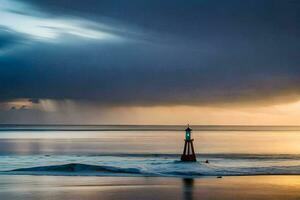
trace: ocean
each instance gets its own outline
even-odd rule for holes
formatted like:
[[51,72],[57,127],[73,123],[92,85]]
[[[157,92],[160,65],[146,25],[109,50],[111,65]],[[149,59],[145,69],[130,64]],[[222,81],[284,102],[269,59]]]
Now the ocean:
[[266,126],[262,127],[252,126],[190,126],[194,129],[191,136],[195,139],[194,144],[197,155],[197,162],[191,163],[180,162],[180,156],[182,152],[184,143],[184,126],[137,126],[121,125],[91,126],[51,125],[47,126],[27,125],[0,125],[0,175],[36,175],[59,176],[76,176],[133,177],[137,176],[148,177],[188,177],[195,178],[205,176],[230,176],[237,175],[241,176],[256,175],[300,175],[300,127]]

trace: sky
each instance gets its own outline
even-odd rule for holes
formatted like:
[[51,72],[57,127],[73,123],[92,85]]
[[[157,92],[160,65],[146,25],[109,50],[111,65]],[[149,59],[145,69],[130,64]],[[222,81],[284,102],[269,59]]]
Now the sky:
[[43,124],[47,123],[90,124],[190,124],[291,125],[300,125],[300,0],[230,0],[226,1],[220,0],[89,0],[82,1],[58,0],[0,0],[0,123],[26,123]]

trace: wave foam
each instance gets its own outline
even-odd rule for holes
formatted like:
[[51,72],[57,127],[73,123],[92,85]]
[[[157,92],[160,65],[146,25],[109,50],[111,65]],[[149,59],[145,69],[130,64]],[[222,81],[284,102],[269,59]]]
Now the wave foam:
[[141,169],[137,167],[133,168],[125,168],[109,166],[90,165],[86,164],[74,163],[59,165],[44,166],[27,168],[20,168],[1,173],[18,174],[43,175],[53,175],[74,176],[72,175],[81,176],[138,176],[175,177],[189,177],[212,176],[224,176],[237,175],[241,176],[252,175],[300,175],[300,166],[295,166],[257,167],[235,167],[219,168],[213,165],[201,163],[184,163],[174,162],[173,164],[166,166],[165,165],[155,169],[156,170],[146,169]]
[[121,168],[109,166],[105,166],[91,165],[75,163],[71,163],[69,164],[61,165],[43,166],[27,168],[21,168],[8,171],[11,172],[70,172],[68,173],[77,172],[93,172],[112,173],[116,173],[135,174],[139,174],[141,173],[139,169],[133,168]]

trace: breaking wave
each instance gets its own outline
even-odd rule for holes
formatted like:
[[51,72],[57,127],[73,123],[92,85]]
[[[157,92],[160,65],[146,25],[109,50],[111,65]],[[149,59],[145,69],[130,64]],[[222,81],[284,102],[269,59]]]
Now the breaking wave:
[[258,167],[227,167],[221,168],[213,165],[202,163],[188,163],[174,162],[171,164],[166,165],[162,164],[161,167],[156,167],[155,169],[139,168],[140,167],[132,168],[126,168],[110,166],[98,165],[92,165],[86,164],[74,163],[59,165],[42,166],[36,167],[24,168],[20,168],[7,171],[2,173],[8,174],[37,175],[50,175],[73,176],[140,176],[163,177],[190,177],[213,176],[229,176],[236,175],[240,176],[253,175],[300,175],[300,166],[280,166]]
[[39,172],[101,172],[120,173],[129,173],[138,174],[141,172],[137,169],[133,168],[120,168],[108,166],[100,166],[83,164],[73,163],[69,163],[71,164],[60,165],[46,166],[27,168],[23,168],[12,170],[10,171],[13,172]]

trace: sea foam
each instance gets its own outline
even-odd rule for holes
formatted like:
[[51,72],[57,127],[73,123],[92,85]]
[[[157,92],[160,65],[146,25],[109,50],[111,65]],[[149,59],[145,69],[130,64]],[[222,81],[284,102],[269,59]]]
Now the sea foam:
[[[300,175],[300,161],[298,156],[294,156],[282,155],[283,156],[258,155],[244,156],[240,155],[234,156],[225,155],[205,156],[199,156],[198,161],[190,163],[180,162],[176,156],[172,155],[169,156],[165,155],[160,156],[156,155],[152,157],[148,155],[144,156],[140,155],[105,156],[101,155],[95,156],[62,156],[53,155],[49,156],[39,157],[34,156],[26,157],[14,156],[6,157],[6,165],[0,174],[19,174],[42,175],[84,176],[140,176],[173,177],[192,177],[211,176],[252,175]],[[209,158],[209,163],[203,162]],[[45,166],[40,166],[40,163],[45,163]]]

